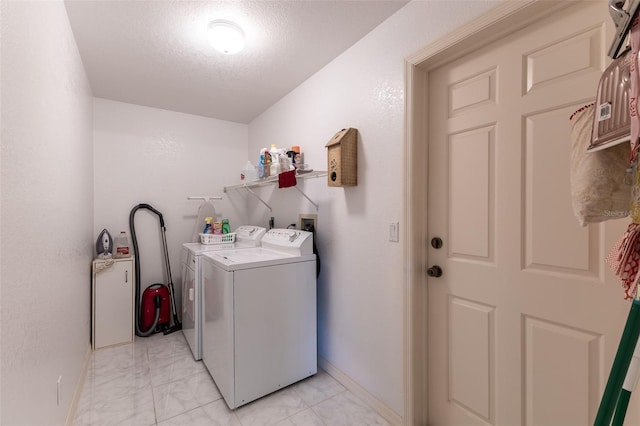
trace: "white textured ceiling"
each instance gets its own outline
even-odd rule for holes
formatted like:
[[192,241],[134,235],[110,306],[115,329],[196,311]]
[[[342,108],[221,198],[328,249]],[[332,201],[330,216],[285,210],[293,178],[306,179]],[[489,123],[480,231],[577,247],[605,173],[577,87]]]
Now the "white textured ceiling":
[[[372,0],[340,1],[315,0],[215,1],[102,1],[66,0],[65,5],[94,96],[125,102],[244,123],[250,121],[352,45],[408,2],[403,0],[376,1]],[[206,39],[207,23],[214,19],[227,19],[238,23],[245,31],[246,47],[242,52],[231,56],[219,53],[209,46]]]

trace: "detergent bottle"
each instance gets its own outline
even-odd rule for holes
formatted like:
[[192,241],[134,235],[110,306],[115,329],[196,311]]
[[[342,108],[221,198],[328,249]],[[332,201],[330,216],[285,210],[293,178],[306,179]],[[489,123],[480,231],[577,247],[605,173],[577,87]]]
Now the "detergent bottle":
[[115,238],[115,246],[116,244],[115,257],[118,258],[126,258],[131,256],[129,245],[129,240],[126,231],[121,231],[118,237]]
[[213,224],[213,234],[217,234],[218,235],[223,234],[222,227],[222,221],[220,220],[216,220]]
[[271,162],[271,156],[266,148],[262,148],[260,152],[259,173],[259,178],[261,179],[266,178],[270,176]]
[[270,175],[274,176],[278,175],[281,171],[280,159],[283,154],[283,150],[277,148],[276,144],[272,144],[269,152],[271,156],[271,164]]
[[252,181],[256,180],[257,177],[256,172],[256,167],[250,162],[252,161],[247,161],[247,162],[244,168],[241,172],[241,181]]

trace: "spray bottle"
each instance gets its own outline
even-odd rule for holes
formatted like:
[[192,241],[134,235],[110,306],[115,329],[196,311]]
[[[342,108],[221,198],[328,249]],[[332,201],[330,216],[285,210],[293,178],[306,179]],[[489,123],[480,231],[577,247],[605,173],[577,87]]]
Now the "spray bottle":
[[212,226],[212,222],[213,218],[211,217],[206,217],[205,220],[205,227],[203,231],[203,234],[209,234],[213,233]]

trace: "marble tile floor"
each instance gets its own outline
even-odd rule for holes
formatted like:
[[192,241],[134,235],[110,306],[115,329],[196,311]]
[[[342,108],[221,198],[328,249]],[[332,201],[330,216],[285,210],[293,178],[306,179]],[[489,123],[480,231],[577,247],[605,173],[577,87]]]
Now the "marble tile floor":
[[208,425],[250,426],[265,425],[292,426],[339,426],[390,425],[385,420],[324,371],[320,370],[316,375],[232,411],[228,409],[221,395],[202,362],[195,362],[181,331],[165,336],[160,334],[145,338],[137,338],[135,343],[97,350],[93,354],[73,422],[74,426],[105,425],[142,426],[191,426]]

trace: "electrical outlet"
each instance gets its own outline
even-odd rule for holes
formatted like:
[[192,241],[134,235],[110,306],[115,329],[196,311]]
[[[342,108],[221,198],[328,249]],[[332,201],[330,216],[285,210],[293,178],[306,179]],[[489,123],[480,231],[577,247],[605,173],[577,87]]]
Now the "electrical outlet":
[[61,405],[62,397],[62,376],[59,376],[58,380],[57,381],[57,405],[59,406]]
[[317,231],[317,214],[299,214],[299,229],[302,230],[309,231],[312,229]]

